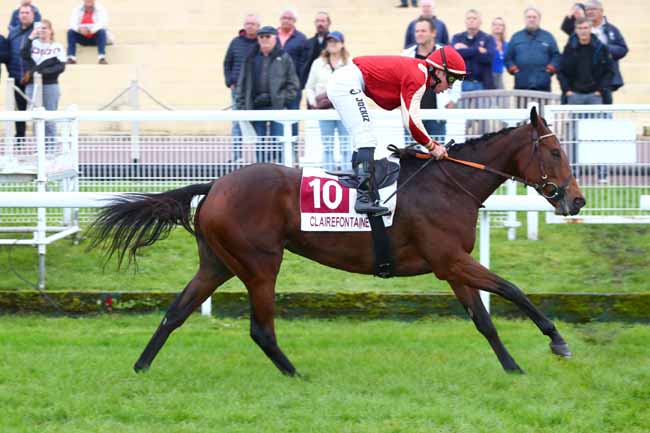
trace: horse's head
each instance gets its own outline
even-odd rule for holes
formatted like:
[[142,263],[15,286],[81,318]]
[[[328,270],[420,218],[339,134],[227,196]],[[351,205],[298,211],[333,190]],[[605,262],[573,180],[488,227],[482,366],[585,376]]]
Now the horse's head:
[[533,107],[530,114],[531,125],[530,145],[523,146],[517,157],[517,168],[522,177],[534,185],[537,191],[543,196],[554,206],[556,215],[576,215],[586,203],[585,199],[574,177],[567,157],[554,133],[548,127],[544,119],[538,115],[537,110]]

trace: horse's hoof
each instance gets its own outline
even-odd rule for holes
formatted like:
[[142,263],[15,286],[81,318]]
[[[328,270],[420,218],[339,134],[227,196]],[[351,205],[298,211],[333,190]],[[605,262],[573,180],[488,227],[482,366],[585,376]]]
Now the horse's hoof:
[[137,373],[144,373],[149,369],[149,365],[147,365],[139,362],[135,364],[133,368],[136,374]]
[[524,375],[525,373],[523,369],[522,369],[518,366],[517,366],[514,368],[504,370],[509,374],[517,374]]
[[564,343],[557,344],[553,344],[551,341],[550,346],[552,353],[561,357],[567,358],[571,358],[572,354],[569,348],[568,344]]

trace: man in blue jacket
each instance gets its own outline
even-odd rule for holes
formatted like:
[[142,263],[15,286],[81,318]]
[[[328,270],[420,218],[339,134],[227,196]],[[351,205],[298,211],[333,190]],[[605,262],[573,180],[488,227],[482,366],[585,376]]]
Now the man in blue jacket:
[[[597,0],[590,0],[585,3],[586,16],[592,22],[592,32],[597,36],[600,41],[606,45],[614,61],[614,76],[610,88],[606,90],[603,96],[603,104],[613,104],[612,92],[622,87],[624,83],[619,66],[619,60],[626,56],[628,52],[628,47],[620,30],[615,26],[609,23],[604,14],[602,3]],[[565,30],[573,32],[575,27],[571,26]]]
[[[33,30],[34,24],[34,10],[32,5],[24,5],[19,8],[19,19],[20,25],[12,29],[8,36],[10,53],[8,66],[9,76],[14,79],[16,87],[24,93],[27,82],[24,80],[25,74],[29,69],[26,60],[22,58],[21,51],[26,40]],[[21,111],[27,110],[27,100],[17,91],[15,91],[16,108]],[[16,130],[15,137],[24,139],[26,128],[25,122],[15,122]]]
[[423,0],[420,2],[421,10],[421,15],[409,23],[406,31],[405,38],[404,49],[407,49],[417,44],[415,37],[415,25],[419,18],[427,18],[432,20],[436,28],[436,37],[435,44],[445,45],[449,44],[449,40],[448,31],[445,23],[435,16],[434,11],[434,4],[433,0]]
[[[254,14],[248,14],[244,20],[244,28],[240,30],[238,36],[233,39],[230,44],[223,62],[225,82],[226,85],[231,91],[232,110],[236,109],[236,102],[237,98],[236,91],[237,84],[240,72],[245,59],[257,44],[257,35],[260,25],[260,18]],[[233,142],[233,162],[241,158],[241,139],[242,135],[238,120],[232,123],[232,130],[231,134]]]
[[533,7],[529,7],[524,12],[526,28],[512,35],[505,58],[505,64],[509,73],[515,75],[515,89],[544,91],[551,92],[551,76],[557,72],[560,62],[560,53],[556,42],[551,33],[540,28],[541,14],[539,10]]
[[478,11],[471,9],[466,12],[465,18],[466,32],[455,34],[452,39],[451,44],[460,54],[465,61],[467,72],[466,78],[462,83],[462,92],[487,89],[494,89],[492,73],[492,64],[496,49],[496,41],[492,36],[480,30],[481,20],[481,16]]
[[[283,11],[280,17],[280,26],[277,30],[278,34],[277,37],[282,50],[287,53],[294,63],[296,75],[300,77],[307,60],[307,39],[304,33],[298,31],[295,25],[297,18],[297,14],[291,8]],[[302,96],[301,86],[296,96],[293,100],[287,101],[286,109],[299,109]],[[292,125],[292,134],[294,137],[298,135],[298,124],[297,122]]]

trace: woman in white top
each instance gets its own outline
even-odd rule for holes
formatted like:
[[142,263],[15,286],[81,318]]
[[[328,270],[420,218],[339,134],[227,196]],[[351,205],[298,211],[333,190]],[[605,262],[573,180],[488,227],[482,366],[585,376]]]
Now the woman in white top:
[[[28,62],[29,68],[21,82],[26,85],[26,94],[32,101],[35,95],[34,91],[33,74],[37,72],[42,75],[43,87],[42,91],[43,97],[43,105],[46,110],[57,111],[60,94],[58,76],[64,71],[66,59],[64,47],[60,43],[54,42],[54,34],[51,22],[43,19],[34,29],[27,39],[22,49],[21,55]],[[50,137],[49,143],[56,135],[56,122],[45,122],[46,137]]]
[[[327,96],[327,85],[333,71],[347,64],[350,59],[349,54],[344,45],[344,37],[339,31],[332,31],[326,38],[327,44],[320,57],[315,60],[311,67],[305,89],[308,109],[332,109],[333,107]],[[326,169],[334,169],[334,151],[335,133],[338,131],[340,149],[342,154],[340,160],[347,164],[351,157],[351,148],[347,131],[340,120],[321,120],[319,123],[324,154],[323,162]]]

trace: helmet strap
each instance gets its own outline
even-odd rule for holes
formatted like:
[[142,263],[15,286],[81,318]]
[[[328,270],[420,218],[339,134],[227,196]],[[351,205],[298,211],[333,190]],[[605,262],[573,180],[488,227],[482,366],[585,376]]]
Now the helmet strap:
[[435,72],[438,69],[430,65],[429,70],[431,76],[432,76],[434,83],[432,87],[433,88],[435,88],[439,83],[440,85],[442,81],[439,79]]

